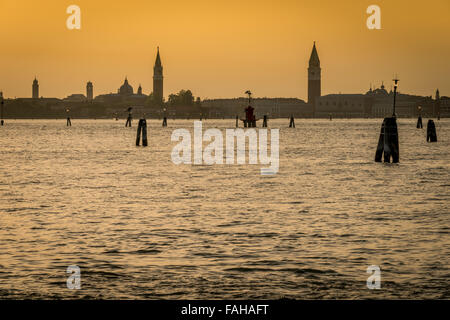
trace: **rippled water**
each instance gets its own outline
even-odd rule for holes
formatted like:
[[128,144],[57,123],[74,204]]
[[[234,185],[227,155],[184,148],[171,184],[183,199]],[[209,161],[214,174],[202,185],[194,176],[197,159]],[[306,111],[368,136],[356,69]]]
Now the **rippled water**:
[[[384,164],[372,162],[382,120],[296,120],[297,129],[286,128],[289,120],[270,120],[269,127],[280,128],[280,172],[273,176],[260,176],[261,165],[176,166],[171,161],[171,134],[174,128],[193,128],[193,121],[169,121],[169,128],[163,129],[159,120],[149,120],[149,147],[135,147],[136,128],[124,128],[124,120],[75,120],[68,129],[64,120],[6,120],[6,127],[0,127],[0,298],[139,298],[143,299],[340,298],[450,298],[450,213],[450,119],[437,121],[438,143],[425,143],[426,129],[415,129],[415,119],[399,119],[400,164]],[[368,265],[379,265],[381,269],[381,290],[369,290],[366,286]],[[69,290],[66,286],[68,265],[78,265],[81,269],[81,290]],[[203,127],[233,128],[234,120],[207,120]]]

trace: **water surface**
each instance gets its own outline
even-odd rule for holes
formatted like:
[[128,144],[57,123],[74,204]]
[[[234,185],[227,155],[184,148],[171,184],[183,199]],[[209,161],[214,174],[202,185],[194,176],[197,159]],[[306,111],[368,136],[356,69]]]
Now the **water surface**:
[[[124,127],[124,120],[75,120],[68,129],[64,120],[8,120],[0,130],[0,298],[241,299],[316,298],[450,298],[450,220],[449,208],[450,192],[450,119],[437,121],[438,143],[426,143],[426,129],[415,129],[415,119],[399,119],[400,164],[384,164],[373,161],[382,120],[296,120],[297,129],[288,129],[288,119],[270,120],[269,127],[280,128],[280,170],[276,176],[260,176],[261,165],[174,165],[171,160],[171,133],[176,128],[193,128],[193,121],[169,119],[169,128],[161,128],[161,120],[149,120],[149,147],[135,147],[136,121],[131,129]],[[366,286],[368,265],[380,265],[382,279],[381,290],[369,290]],[[66,269],[70,264],[81,267],[81,290],[68,290]],[[207,128],[233,128],[235,120],[208,120],[202,124]]]

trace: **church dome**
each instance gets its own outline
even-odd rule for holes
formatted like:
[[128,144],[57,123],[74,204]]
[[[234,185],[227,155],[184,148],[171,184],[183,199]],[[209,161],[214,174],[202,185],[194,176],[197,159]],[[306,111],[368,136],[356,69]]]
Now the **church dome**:
[[388,91],[385,89],[384,82],[382,82],[382,84],[380,88],[375,88],[377,89],[372,90],[372,86],[370,89],[366,94],[371,95],[385,96],[389,95]]
[[129,85],[127,78],[126,78],[123,85],[121,86],[119,90],[119,94],[124,95],[132,95],[133,93],[133,89],[131,85]]

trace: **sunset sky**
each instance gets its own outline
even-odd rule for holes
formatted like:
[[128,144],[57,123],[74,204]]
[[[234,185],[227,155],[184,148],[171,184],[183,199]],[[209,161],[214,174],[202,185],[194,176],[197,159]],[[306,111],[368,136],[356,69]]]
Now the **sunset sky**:
[[[92,0],[0,0],[0,89],[6,97],[31,97],[31,85],[35,75],[39,79],[41,96],[62,98],[74,93],[84,93],[87,80],[94,83],[94,95],[116,92],[126,76],[136,91],[140,83],[146,95],[152,91],[153,66],[158,45],[160,49],[165,76],[164,95],[191,88],[195,96],[203,98],[222,98],[244,96],[244,92],[249,89],[258,97],[296,97],[307,100],[307,68],[313,42],[316,42],[322,66],[322,94],[335,93],[365,93],[371,84],[380,86],[382,79],[389,90],[394,73],[399,75],[401,92],[432,96],[438,87],[442,95],[450,95],[450,0],[413,1],[409,0],[218,0],[201,1],[171,0],[138,0],[116,1]],[[66,25],[66,7],[76,3],[81,9],[81,30],[67,30]],[[382,30],[368,30],[366,26],[366,8],[373,4],[380,5]]]

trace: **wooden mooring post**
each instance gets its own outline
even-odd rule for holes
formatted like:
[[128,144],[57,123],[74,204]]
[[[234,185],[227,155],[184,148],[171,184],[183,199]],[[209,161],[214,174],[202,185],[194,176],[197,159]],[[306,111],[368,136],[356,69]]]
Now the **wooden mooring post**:
[[293,115],[291,115],[290,120],[289,128],[295,128],[295,123]]
[[419,115],[416,128],[423,128],[422,117]]
[[399,163],[399,153],[398,132],[397,125],[395,117],[388,117],[390,118],[385,118],[382,124],[380,135],[376,152],[375,158],[375,162],[381,162],[384,154],[384,162],[389,163],[392,156],[392,163]]
[[436,129],[434,121],[430,119],[427,124],[427,142],[437,142],[437,138]]
[[131,127],[132,117],[131,113],[129,113],[126,121],[126,125],[124,126],[128,127]]
[[66,126],[71,126],[71,121],[70,116],[69,114],[70,110],[68,107],[66,110],[67,117],[66,120]]
[[239,118],[237,114],[235,120],[236,121],[235,125],[237,129],[239,126]]
[[399,163],[399,153],[398,130],[396,120],[396,96],[398,84],[399,79],[393,79],[394,83],[394,91],[393,108],[393,112],[392,117],[388,117],[384,118],[381,129],[380,135],[376,152],[375,157],[375,162],[381,162],[383,155],[384,157],[384,162],[390,163],[392,157],[392,163]]
[[3,116],[4,101],[3,96],[1,96],[1,116],[0,125],[3,126],[4,124],[4,118],[3,120],[4,114]]
[[138,146],[140,145],[140,141],[141,133],[142,131],[142,144],[144,147],[148,145],[147,136],[147,128],[146,119],[140,119],[138,124],[136,140],[136,146]]
[[264,114],[263,119],[262,127],[267,127],[267,115],[265,115]]

